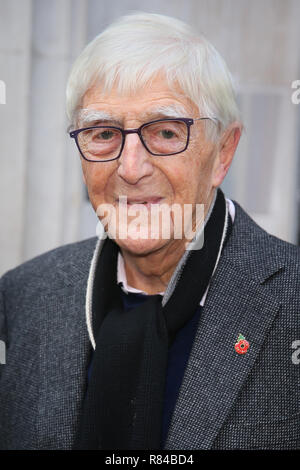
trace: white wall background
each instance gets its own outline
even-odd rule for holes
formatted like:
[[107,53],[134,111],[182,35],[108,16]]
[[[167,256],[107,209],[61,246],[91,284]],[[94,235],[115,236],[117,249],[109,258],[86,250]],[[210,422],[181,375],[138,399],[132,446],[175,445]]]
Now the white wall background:
[[300,0],[196,0],[71,0],[0,0],[0,79],[6,83],[6,103],[0,105],[0,274],[28,259],[57,246],[94,235],[97,220],[87,200],[82,181],[78,154],[66,131],[68,125],[65,113],[65,86],[71,64],[87,42],[114,19],[133,10],[155,12],[177,17],[191,24],[208,37],[225,59],[237,82],[239,101],[246,128],[231,169],[223,186],[226,194],[239,202],[257,222],[270,232],[287,241],[297,243],[299,226],[299,168],[300,106],[291,103],[291,83],[300,78]]

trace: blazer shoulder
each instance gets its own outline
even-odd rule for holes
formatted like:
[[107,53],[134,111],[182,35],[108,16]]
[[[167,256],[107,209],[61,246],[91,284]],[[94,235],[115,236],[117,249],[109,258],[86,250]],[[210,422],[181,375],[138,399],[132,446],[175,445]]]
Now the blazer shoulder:
[[34,291],[43,289],[44,292],[48,290],[53,290],[66,287],[81,279],[86,279],[88,275],[90,264],[97,241],[97,237],[94,237],[81,241],[60,246],[47,252],[37,256],[6,272],[1,278],[2,290],[7,290],[14,289]]
[[248,249],[244,251],[248,254],[252,252],[254,247],[257,251],[265,251],[268,257],[271,254],[280,258],[286,262],[290,262],[295,264],[299,263],[300,257],[300,246],[294,244],[281,239],[276,236],[269,233],[254,221],[248,213],[234,200],[236,211],[236,224],[240,238]]
[[232,261],[233,265],[238,267],[256,282],[258,281],[263,284],[267,284],[274,289],[274,294],[277,293],[280,298],[292,299],[297,299],[298,306],[300,302],[299,280],[300,276],[300,247],[289,242],[283,240],[269,233],[257,224],[241,207],[235,200],[236,216],[233,226],[233,231],[226,250],[226,257]]

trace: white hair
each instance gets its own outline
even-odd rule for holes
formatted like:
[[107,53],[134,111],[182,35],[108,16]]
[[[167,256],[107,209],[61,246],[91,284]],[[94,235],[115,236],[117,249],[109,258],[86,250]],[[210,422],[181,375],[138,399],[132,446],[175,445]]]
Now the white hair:
[[206,39],[184,23],[176,19],[161,15],[146,13],[135,13],[122,17],[113,23],[86,46],[73,65],[68,81],[66,93],[67,101],[67,114],[72,126],[75,125],[75,120],[81,108],[82,99],[87,90],[96,83],[100,84],[102,93],[108,94],[114,85],[120,95],[134,92],[148,83],[159,73],[163,72],[170,88],[177,84],[185,95],[193,101],[198,107],[201,116],[220,121],[219,129],[223,130],[234,121],[241,121],[238,109],[231,75],[223,59],[213,46]]

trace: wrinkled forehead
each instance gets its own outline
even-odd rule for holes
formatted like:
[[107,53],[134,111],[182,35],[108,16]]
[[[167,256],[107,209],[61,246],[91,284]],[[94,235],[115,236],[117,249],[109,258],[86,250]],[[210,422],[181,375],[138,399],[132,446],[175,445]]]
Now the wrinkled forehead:
[[[139,113],[139,116],[136,116],[142,121],[150,121],[155,119],[172,118],[176,118],[189,117],[188,110],[183,106],[178,105],[174,104],[175,105],[163,106],[154,106],[149,108],[143,112]],[[80,125],[84,127],[86,125],[91,124],[97,121],[106,121],[113,122],[117,124],[123,124],[121,114],[115,111],[100,110],[94,109],[84,108],[79,111],[77,120]]]
[[140,74],[123,70],[112,75],[106,74],[94,76],[84,96],[88,97],[95,93],[101,93],[105,96],[120,98],[125,96],[131,98],[137,97],[149,92],[154,92],[167,91],[176,96],[178,95],[185,96],[186,95],[179,83],[177,78],[172,75],[174,74],[168,74],[162,70],[157,70],[150,74],[145,72]]
[[158,76],[149,81],[141,88],[137,87],[135,91],[120,90],[117,83],[109,90],[104,90],[101,83],[95,83],[87,91],[84,96],[77,114],[77,120],[82,124],[87,124],[96,120],[116,120],[125,114],[130,114],[143,120],[152,119],[184,117],[192,117],[191,114],[197,114],[198,108],[183,92],[177,84],[169,84],[164,77]]

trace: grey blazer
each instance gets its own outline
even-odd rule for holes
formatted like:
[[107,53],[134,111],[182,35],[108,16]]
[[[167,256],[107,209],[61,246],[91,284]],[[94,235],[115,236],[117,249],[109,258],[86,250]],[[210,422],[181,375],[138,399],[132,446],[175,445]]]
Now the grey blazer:
[[[235,201],[236,214],[232,233],[224,250],[209,289],[174,412],[165,449],[300,449],[300,354],[293,348],[300,337],[300,248],[267,234],[251,219]],[[6,340],[6,364],[0,365],[0,449],[71,449],[86,387],[87,367],[91,350],[85,319],[85,294],[90,264],[97,238],[60,247],[27,262],[5,274],[1,280],[0,316],[1,338]],[[246,354],[238,354],[234,347],[240,332],[251,344]]]

